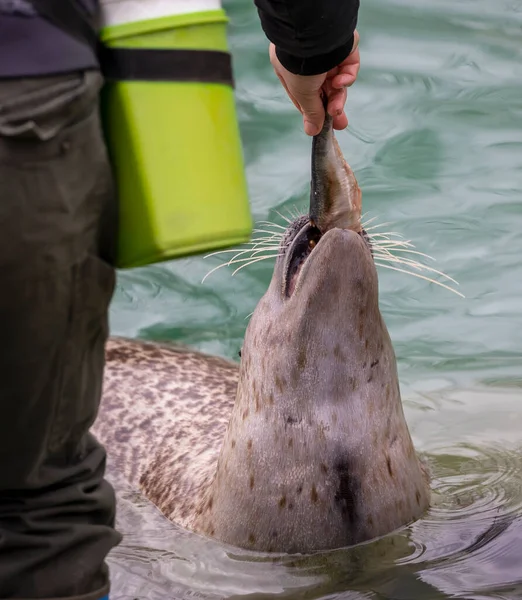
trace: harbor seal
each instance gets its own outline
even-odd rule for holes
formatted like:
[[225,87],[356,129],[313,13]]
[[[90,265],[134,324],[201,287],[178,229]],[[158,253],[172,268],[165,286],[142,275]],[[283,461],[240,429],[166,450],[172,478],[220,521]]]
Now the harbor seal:
[[395,357],[389,334],[379,311],[377,275],[368,238],[361,226],[361,193],[354,175],[344,160],[334,136],[331,118],[327,118],[322,132],[313,141],[310,213],[292,222],[283,235],[271,282],[256,308],[246,330],[239,369],[235,363],[172,346],[132,340],[113,339],[108,343],[103,399],[94,432],[108,450],[109,460],[171,520],[196,532],[237,547],[270,552],[306,553],[352,545],[384,535],[419,518],[430,505],[429,478],[415,451],[402,408]]

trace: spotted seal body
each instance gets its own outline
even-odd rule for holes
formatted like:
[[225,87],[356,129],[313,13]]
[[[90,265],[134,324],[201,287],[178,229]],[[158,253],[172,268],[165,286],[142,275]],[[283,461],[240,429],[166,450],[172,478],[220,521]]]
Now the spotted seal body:
[[195,515],[198,499],[205,492],[214,473],[219,453],[233,406],[238,382],[238,366],[233,362],[171,345],[112,337],[107,344],[103,397],[98,417],[92,431],[107,447],[109,464],[153,501],[167,517],[185,527],[190,527]]
[[120,469],[174,522],[229,544],[262,551],[309,552],[355,544],[385,534],[420,517],[429,505],[430,493],[427,476],[415,452],[402,409],[394,351],[378,305],[378,282],[370,245],[360,224],[361,192],[334,139],[331,119],[327,119],[322,133],[313,142],[311,213],[293,222],[284,234],[269,288],[257,306],[246,331],[240,365],[186,350],[133,341],[114,340],[109,344],[104,396],[95,431]]

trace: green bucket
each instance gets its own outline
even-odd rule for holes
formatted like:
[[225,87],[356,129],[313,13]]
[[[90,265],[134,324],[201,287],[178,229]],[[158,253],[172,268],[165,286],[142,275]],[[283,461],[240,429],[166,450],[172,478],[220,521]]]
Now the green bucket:
[[[253,231],[233,86],[222,82],[161,80],[145,77],[124,77],[108,78],[102,94],[102,116],[105,135],[116,178],[120,206],[117,266],[121,268],[136,267],[240,244],[248,240]],[[116,49],[123,56],[142,50],[159,52],[168,58],[166,51],[195,51],[208,57],[227,53],[226,16],[222,9],[138,21],[102,28],[100,38],[109,53]],[[190,59],[183,68],[190,70]]]

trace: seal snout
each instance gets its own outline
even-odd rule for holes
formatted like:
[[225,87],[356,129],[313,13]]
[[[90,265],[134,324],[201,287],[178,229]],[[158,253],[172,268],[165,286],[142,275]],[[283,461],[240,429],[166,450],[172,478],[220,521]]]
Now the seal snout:
[[362,254],[371,253],[371,249],[363,229],[358,233],[348,229],[334,228],[327,231],[324,235],[312,224],[308,222],[300,230],[289,247],[285,261],[283,285],[284,294],[286,298],[291,298],[306,278],[306,272],[309,268],[309,262],[313,253],[314,259],[325,265],[338,266],[340,271],[348,266],[347,263],[353,264],[361,261]]

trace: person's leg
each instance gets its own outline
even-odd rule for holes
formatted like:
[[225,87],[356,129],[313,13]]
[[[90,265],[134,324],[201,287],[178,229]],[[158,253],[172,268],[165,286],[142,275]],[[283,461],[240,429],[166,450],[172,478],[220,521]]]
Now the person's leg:
[[57,598],[79,596],[95,600],[108,594],[108,576],[105,557],[121,538],[114,528],[115,498],[111,486],[104,480],[105,451],[88,432],[96,416],[101,396],[105,343],[108,333],[108,307],[113,293],[115,273],[112,264],[116,233],[116,196],[99,120],[98,101],[101,78],[95,72],[42,79],[0,81],[0,598]]

